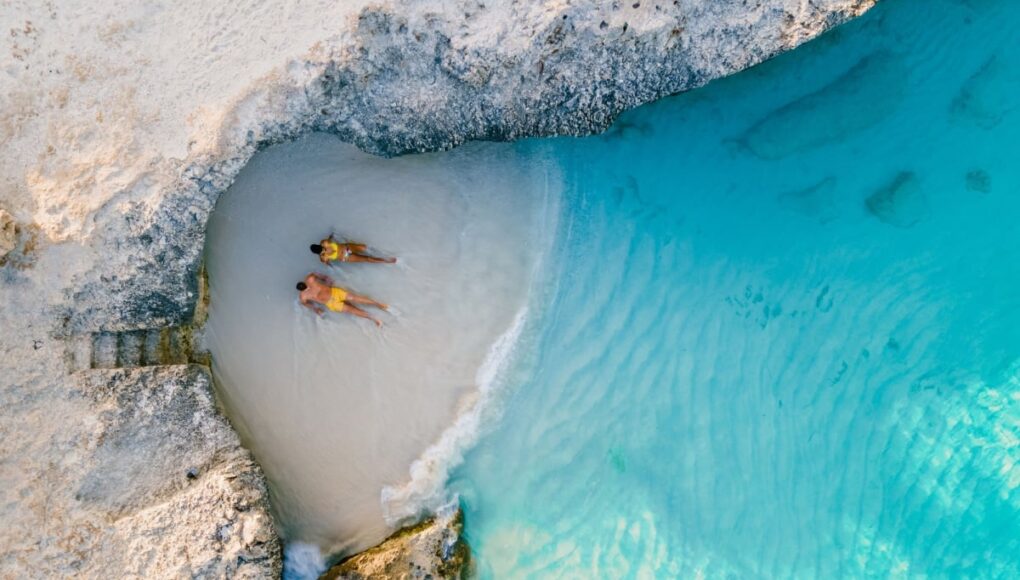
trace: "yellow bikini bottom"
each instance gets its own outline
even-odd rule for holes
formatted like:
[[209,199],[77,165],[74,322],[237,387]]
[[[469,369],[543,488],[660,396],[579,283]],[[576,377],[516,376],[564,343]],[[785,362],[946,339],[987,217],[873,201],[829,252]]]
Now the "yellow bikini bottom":
[[323,258],[327,261],[333,261],[346,262],[352,253],[350,244],[344,243],[342,244],[325,240],[322,243],[323,248],[327,250]]

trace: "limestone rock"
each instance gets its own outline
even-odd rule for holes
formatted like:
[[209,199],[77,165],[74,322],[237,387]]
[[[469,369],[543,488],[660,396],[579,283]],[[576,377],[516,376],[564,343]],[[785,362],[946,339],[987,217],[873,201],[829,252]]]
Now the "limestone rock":
[[333,580],[337,579],[358,580],[447,578],[457,579],[466,577],[470,567],[470,550],[463,536],[463,513],[459,508],[397,532],[377,546],[349,558],[334,566],[321,576],[321,580]]
[[[208,372],[200,366],[176,365],[130,369],[89,370],[73,375],[63,395],[36,382],[36,391],[5,392],[4,403],[21,412],[24,424],[5,421],[5,436],[20,428],[21,454],[7,455],[16,472],[3,467],[4,492],[20,499],[4,508],[5,532],[29,531],[30,536],[2,533],[0,543],[8,553],[0,562],[0,577],[178,578],[262,578],[280,574],[280,544],[269,511],[263,474],[213,403]],[[38,470],[34,481],[10,475]],[[33,426],[34,442],[24,430]],[[54,456],[44,455],[47,448],[58,452]],[[33,449],[37,455],[23,455]]]
[[16,223],[11,215],[6,211],[0,208],[0,261],[4,260],[8,254],[16,248],[17,244],[17,234]]
[[25,224],[17,222],[11,214],[0,207],[0,267],[9,265],[16,269],[25,269],[31,267],[35,261],[35,252],[38,240],[38,228],[33,224]]
[[955,119],[972,123],[983,129],[990,129],[996,126],[1017,104],[1011,93],[1001,90],[1004,77],[1016,79],[1016,72],[1002,62],[1000,57],[992,57],[974,74],[964,84],[950,105],[950,115]]
[[279,572],[280,544],[268,511],[263,476],[226,420],[217,412],[211,393],[211,380],[205,368],[189,364],[131,369],[96,370],[79,373],[79,392],[92,404],[99,422],[90,431],[86,448],[91,460],[73,495],[78,502],[112,518],[114,535],[122,544],[121,557],[109,560],[90,559],[106,575],[136,575],[142,577],[262,577]]
[[987,171],[980,169],[976,169],[967,172],[965,179],[966,186],[969,191],[985,194],[991,193],[992,188],[992,181],[991,176]]

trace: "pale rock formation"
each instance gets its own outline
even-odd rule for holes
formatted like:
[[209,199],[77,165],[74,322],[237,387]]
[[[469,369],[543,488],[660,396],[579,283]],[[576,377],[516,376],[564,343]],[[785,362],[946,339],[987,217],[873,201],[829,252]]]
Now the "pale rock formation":
[[163,577],[264,577],[279,574],[281,547],[268,510],[263,474],[214,406],[208,372],[195,364],[128,369],[86,370],[71,376],[62,394],[39,389],[36,398],[52,400],[19,417],[20,429],[31,429],[40,439],[32,450],[10,447],[27,438],[4,439],[4,454],[38,478],[4,481],[19,501],[18,507],[7,511],[0,576]]
[[17,246],[17,225],[12,215],[0,208],[0,260],[4,260]]

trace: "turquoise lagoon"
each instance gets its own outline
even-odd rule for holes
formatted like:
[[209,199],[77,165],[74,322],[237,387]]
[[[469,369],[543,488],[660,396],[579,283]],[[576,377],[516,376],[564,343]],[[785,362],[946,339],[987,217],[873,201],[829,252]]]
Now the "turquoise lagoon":
[[556,159],[565,182],[556,242],[546,257],[544,289],[530,296],[532,315],[505,383],[501,417],[466,456],[447,484],[466,508],[467,533],[483,578],[844,577],[1020,577],[1020,60],[1020,3],[1003,0],[887,0],[860,19],[780,58],[705,88],[626,113],[604,136],[532,140],[510,145],[518,155]]

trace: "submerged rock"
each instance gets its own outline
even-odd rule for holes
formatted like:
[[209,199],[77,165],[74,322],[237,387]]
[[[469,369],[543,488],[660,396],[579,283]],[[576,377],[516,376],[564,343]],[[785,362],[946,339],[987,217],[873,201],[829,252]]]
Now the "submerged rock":
[[986,171],[978,169],[969,171],[966,175],[966,185],[968,190],[984,194],[990,193],[992,187],[990,174]]
[[877,124],[893,112],[898,105],[905,86],[906,72],[893,53],[879,52],[864,58],[833,82],[776,110],[753,126],[736,140],[761,159],[772,160],[832,143],[840,142],[857,133]]
[[1004,78],[1016,74],[997,57],[992,57],[964,83],[950,107],[950,113],[953,118],[973,123],[983,129],[990,129],[998,125],[1008,112],[1015,107],[1015,92],[1003,90]]
[[463,578],[467,576],[471,563],[470,550],[463,536],[463,512],[458,508],[450,513],[438,515],[414,526],[402,529],[377,546],[342,561],[325,572],[319,580],[347,579],[351,580],[412,578],[416,579],[435,578]]
[[919,180],[914,172],[905,171],[900,173],[887,185],[878,190],[866,199],[865,204],[870,213],[885,223],[901,228],[910,228],[924,219],[928,214],[928,205],[926,196],[921,188]]

